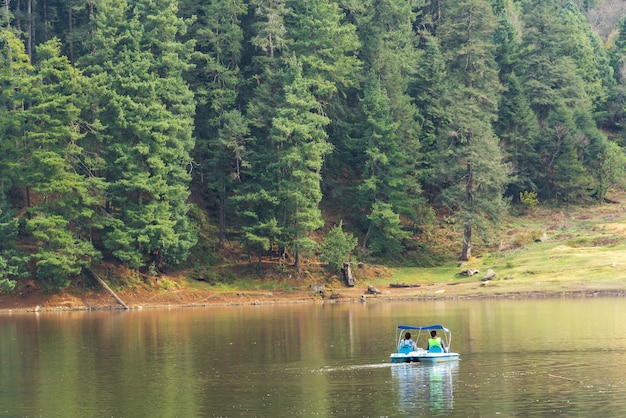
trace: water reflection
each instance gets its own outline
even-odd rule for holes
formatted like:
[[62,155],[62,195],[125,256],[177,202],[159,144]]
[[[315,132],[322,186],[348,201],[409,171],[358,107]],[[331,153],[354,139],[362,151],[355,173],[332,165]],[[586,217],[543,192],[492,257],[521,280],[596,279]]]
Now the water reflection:
[[[623,298],[522,300],[370,302],[363,304],[249,306],[119,312],[53,313],[0,315],[0,416],[88,417],[95,416],[148,417],[245,417],[322,416],[345,417],[425,417],[434,416],[493,417],[594,416],[622,418],[626,416],[626,317]],[[395,327],[400,323],[416,323],[445,323],[455,334],[454,349],[463,357],[458,363],[426,364],[390,364],[389,352],[395,348]]]
[[458,361],[437,364],[405,363],[392,366],[391,371],[394,382],[398,387],[399,401],[399,409],[403,414],[412,415],[422,414],[427,411],[433,416],[444,416],[450,414],[454,408],[454,397],[453,393],[454,379],[458,370]]

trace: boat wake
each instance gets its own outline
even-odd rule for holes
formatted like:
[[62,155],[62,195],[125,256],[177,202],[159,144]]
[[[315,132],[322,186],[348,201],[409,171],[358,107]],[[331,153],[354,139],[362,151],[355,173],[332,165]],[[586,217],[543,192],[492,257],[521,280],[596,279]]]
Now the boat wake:
[[325,366],[320,368],[319,371],[323,373],[328,372],[342,371],[355,370],[378,369],[383,368],[388,368],[394,366],[393,364],[389,363],[378,363],[374,364],[351,365],[345,366]]

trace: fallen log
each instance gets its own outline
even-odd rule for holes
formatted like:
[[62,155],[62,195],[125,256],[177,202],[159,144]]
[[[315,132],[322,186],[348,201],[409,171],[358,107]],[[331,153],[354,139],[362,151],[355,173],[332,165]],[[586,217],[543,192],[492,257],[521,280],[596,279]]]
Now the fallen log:
[[388,286],[390,286],[390,288],[413,288],[420,287],[420,284],[416,284],[398,283],[392,283]]
[[130,309],[117,295],[94,271],[89,268],[86,268],[86,271],[92,275],[101,285],[122,307],[127,310]]

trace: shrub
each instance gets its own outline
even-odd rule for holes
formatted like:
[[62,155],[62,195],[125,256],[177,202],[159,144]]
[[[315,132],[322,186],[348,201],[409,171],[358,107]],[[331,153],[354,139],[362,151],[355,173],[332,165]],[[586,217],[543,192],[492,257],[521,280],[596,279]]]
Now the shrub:
[[534,208],[539,202],[536,192],[528,191],[522,191],[524,192],[520,192],[520,200],[524,206],[530,209]]
[[339,225],[332,228],[326,236],[322,245],[321,260],[328,263],[330,267],[338,271],[343,268],[343,262],[347,260],[351,252],[356,248],[357,240],[351,233],[344,233],[341,222]]

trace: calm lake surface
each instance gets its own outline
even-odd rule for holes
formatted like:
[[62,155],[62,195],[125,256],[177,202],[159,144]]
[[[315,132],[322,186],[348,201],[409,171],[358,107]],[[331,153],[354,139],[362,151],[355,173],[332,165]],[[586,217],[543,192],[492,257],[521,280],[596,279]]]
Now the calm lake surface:
[[[149,310],[11,314],[0,315],[0,417],[415,417],[444,416],[459,417],[626,416],[626,299],[609,297],[584,299],[433,301],[345,303],[331,304],[189,308]],[[460,353],[460,361],[440,365],[390,364],[389,355],[395,348],[395,328],[398,324],[425,325],[442,323],[453,331],[452,350]]]

